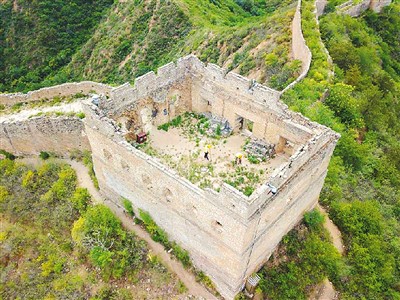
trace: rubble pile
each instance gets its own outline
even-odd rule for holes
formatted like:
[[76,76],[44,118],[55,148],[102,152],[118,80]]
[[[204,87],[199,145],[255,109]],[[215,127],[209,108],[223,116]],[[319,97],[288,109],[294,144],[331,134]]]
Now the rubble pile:
[[275,144],[270,144],[263,141],[259,139],[251,139],[248,144],[244,146],[246,153],[259,159],[262,161],[264,161],[269,158],[273,157],[275,154]]
[[233,129],[230,125],[227,119],[214,115],[213,114],[209,112],[202,113],[202,115],[208,119],[210,123],[209,130],[209,134],[222,136],[225,137],[230,136],[232,133]]

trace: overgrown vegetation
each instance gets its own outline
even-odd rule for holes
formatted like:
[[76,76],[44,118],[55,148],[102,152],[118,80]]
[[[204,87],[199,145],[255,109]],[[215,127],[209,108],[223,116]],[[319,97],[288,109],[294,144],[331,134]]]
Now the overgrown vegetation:
[[64,73],[60,72],[61,68],[68,64],[76,51],[89,39],[97,25],[112,4],[113,0],[98,0],[94,1],[74,0],[66,2],[61,0],[45,0],[37,1],[21,0],[15,1],[7,0],[2,2],[0,9],[0,91],[27,91],[50,85],[56,82],[64,82],[70,79],[66,77]]
[[[250,154],[243,157],[243,162],[239,165],[235,162],[237,151],[233,151],[232,146],[226,146],[232,133],[230,130],[222,129],[221,123],[203,115],[192,112],[186,112],[174,118],[168,122],[158,126],[158,130],[162,130],[167,131],[173,128],[179,129],[178,134],[181,139],[185,139],[189,143],[192,150],[188,151],[184,150],[177,154],[172,151],[167,151],[154,147],[152,136],[150,136],[146,143],[141,144],[131,141],[132,145],[149,155],[159,158],[167,165],[177,171],[179,175],[185,177],[192,183],[198,185],[201,189],[210,188],[219,192],[223,182],[227,183],[245,195],[250,196],[267,178],[271,168],[270,163],[266,158],[260,159],[255,156]],[[245,146],[250,142],[250,138],[244,141],[244,145],[238,145],[237,149],[246,153]],[[211,160],[204,159],[204,152],[206,148],[209,153]],[[229,151],[222,156],[222,149]]]
[[[37,109],[47,107],[59,106],[72,103],[77,100],[87,97],[88,95],[80,93],[70,96],[56,96],[50,99],[46,98],[41,99],[36,101],[28,102],[19,102],[11,106],[5,106],[0,112],[0,114],[8,114],[17,113],[23,110],[33,109]],[[43,114],[42,112],[39,113]]]
[[[320,22],[322,37],[333,59],[335,70],[335,78],[330,79],[327,58],[320,43],[317,25],[312,17],[313,1],[303,1],[303,27],[306,40],[313,54],[313,62],[307,78],[284,95],[284,100],[294,109],[299,111],[314,120],[331,127],[342,135],[330,164],[327,178],[320,200],[330,208],[330,215],[342,231],[346,247],[346,254],[338,268],[333,269],[327,265],[313,275],[320,273],[329,277],[345,299],[398,299],[400,292],[400,267],[398,258],[400,254],[399,182],[399,155],[400,151],[399,120],[399,41],[400,24],[399,13],[399,4],[395,3],[388,7],[379,15],[369,11],[357,19],[342,15],[331,13],[323,17]],[[306,284],[309,272],[298,273],[297,265],[307,264],[315,259],[311,252],[300,257],[294,253],[288,258],[297,260],[293,266],[285,262],[270,270],[276,279],[274,287],[282,292],[290,292],[293,298],[305,298],[309,290],[310,284],[320,281],[321,277]],[[284,244],[290,239],[290,243],[296,245],[301,234],[292,232],[285,240]],[[314,243],[312,231],[304,240],[303,249],[307,248]],[[271,299],[282,299],[269,290],[267,285],[265,290]]]
[[309,293],[313,286],[319,283],[326,277],[332,280],[336,280],[340,271],[342,262],[339,254],[330,241],[329,233],[324,229],[323,224],[324,218],[319,212],[315,210],[305,215],[304,222],[291,231],[282,241],[268,262],[260,272],[261,277],[260,286],[265,296],[269,299],[307,299]]
[[[43,1],[35,2],[6,0],[0,11],[1,23],[0,55],[5,58],[0,64],[0,91],[25,91],[68,81],[77,81],[87,79],[113,84],[119,84],[133,79],[191,52],[197,55],[204,61],[217,63],[244,75],[248,75],[274,87],[279,88],[294,80],[299,70],[299,62],[291,62],[290,55],[291,29],[290,25],[295,9],[295,0],[276,1],[248,0],[200,0],[182,0],[168,1],[162,0],[124,1],[98,0],[94,2],[75,0],[65,5],[60,1]],[[276,58],[272,63],[266,57],[269,53]]]
[[149,253],[144,242],[139,240],[134,234],[123,229],[121,223],[108,208],[102,205],[91,206],[88,190],[77,187],[77,179],[74,171],[67,165],[62,164],[46,163],[35,169],[14,161],[5,159],[0,161],[0,248],[2,255],[0,259],[0,296],[5,299],[59,299],[72,297],[76,299],[131,299],[138,296],[144,298],[174,297],[185,290],[181,282],[174,278],[160,262]]
[[96,175],[94,171],[93,161],[92,159],[91,152],[90,152],[86,150],[82,152],[84,153],[83,154],[82,161],[84,165],[88,168],[89,175],[96,189],[99,189],[99,186],[98,181]]

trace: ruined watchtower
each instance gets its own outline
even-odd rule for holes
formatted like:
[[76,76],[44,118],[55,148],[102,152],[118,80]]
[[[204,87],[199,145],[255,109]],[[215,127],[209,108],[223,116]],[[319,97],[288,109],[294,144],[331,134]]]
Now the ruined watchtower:
[[[84,104],[85,130],[91,146],[95,168],[101,191],[109,198],[117,200],[123,197],[130,200],[135,208],[147,211],[172,239],[189,251],[194,264],[210,276],[223,296],[231,300],[242,287],[247,277],[259,269],[268,258],[283,236],[301,219],[304,213],[316,205],[326,174],[329,161],[339,136],[330,129],[311,121],[299,114],[289,111],[286,105],[279,101],[280,93],[211,64],[205,65],[193,56],[188,56],[158,69],[157,74],[151,72],[137,79],[133,87],[127,84],[112,90],[109,97]],[[159,127],[186,113],[207,118],[203,123],[217,122],[217,128],[227,131],[226,142],[223,138],[213,139],[212,162],[203,162],[201,138],[192,139],[176,129],[175,134],[181,138],[172,142],[174,132],[166,133]],[[233,161],[236,147],[254,161],[253,153],[245,145],[263,145],[265,158],[255,162],[254,166],[246,160],[243,166],[237,166]],[[127,137],[140,131],[148,132],[154,148],[147,153]],[[231,173],[238,170],[250,178],[258,178],[259,182],[252,190],[239,187],[247,178],[236,180]],[[183,171],[179,162],[187,162],[183,159],[172,161],[178,156],[187,155],[189,164],[206,166],[192,172]],[[186,138],[188,147],[177,153],[175,144]],[[218,167],[214,167],[206,168],[214,162]]]

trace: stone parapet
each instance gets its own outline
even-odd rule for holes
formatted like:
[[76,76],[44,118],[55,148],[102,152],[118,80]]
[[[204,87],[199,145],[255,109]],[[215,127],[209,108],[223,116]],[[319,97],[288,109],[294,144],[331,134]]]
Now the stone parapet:
[[82,81],[84,82],[72,83],[67,83],[50,87],[48,87],[26,93],[0,94],[0,104],[7,105],[7,106],[16,104],[17,103],[28,102],[32,102],[47,99],[51,99],[55,97],[66,97],[75,95],[79,93],[88,94],[92,92],[98,94],[103,94],[108,96],[112,88],[109,86],[104,84],[88,81]]

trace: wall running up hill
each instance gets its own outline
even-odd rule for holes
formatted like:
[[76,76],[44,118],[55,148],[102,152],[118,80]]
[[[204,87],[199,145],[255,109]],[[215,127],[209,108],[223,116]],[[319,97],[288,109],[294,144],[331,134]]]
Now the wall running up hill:
[[92,92],[98,94],[104,94],[108,96],[112,88],[109,86],[104,84],[88,81],[82,81],[84,82],[72,83],[67,83],[50,87],[48,87],[33,91],[29,92],[26,94],[21,93],[5,94],[0,94],[0,104],[7,105],[13,105],[17,103],[26,102],[32,102],[41,100],[46,99],[51,99],[55,97],[66,97],[75,95],[79,93],[84,94],[88,94]]
[[357,17],[361,15],[362,13],[368,9],[370,9],[377,13],[381,12],[384,7],[390,5],[392,2],[392,0],[364,0],[357,4],[353,5],[355,1],[351,0],[344,3],[338,7],[339,11],[343,12],[341,13],[347,14],[353,17]]

